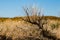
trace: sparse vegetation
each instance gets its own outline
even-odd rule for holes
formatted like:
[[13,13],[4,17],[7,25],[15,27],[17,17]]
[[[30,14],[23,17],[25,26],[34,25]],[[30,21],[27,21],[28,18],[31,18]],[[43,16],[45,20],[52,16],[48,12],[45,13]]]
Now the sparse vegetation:
[[[41,15],[41,9],[40,11],[35,8],[30,8],[32,9],[27,8],[23,8],[26,13],[26,16],[22,17],[6,18],[0,18],[0,36],[1,34],[0,39],[3,40],[1,39],[6,40],[55,40],[60,38],[60,30],[59,32],[60,28],[60,17],[51,16],[47,16]],[[46,29],[46,30],[45,31],[45,29]],[[54,30],[53,31],[53,29],[54,29]],[[59,37],[58,38],[58,36],[59,36]]]

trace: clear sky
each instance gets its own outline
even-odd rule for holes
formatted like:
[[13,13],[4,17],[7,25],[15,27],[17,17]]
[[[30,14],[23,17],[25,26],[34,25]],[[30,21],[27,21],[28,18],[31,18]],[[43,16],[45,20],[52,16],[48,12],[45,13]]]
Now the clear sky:
[[24,16],[25,15],[24,11],[22,7],[24,6],[28,7],[26,6],[33,6],[31,5],[36,4],[39,8],[43,8],[44,10],[44,15],[59,16],[60,14],[60,0],[0,0],[0,17],[11,17],[20,16]]

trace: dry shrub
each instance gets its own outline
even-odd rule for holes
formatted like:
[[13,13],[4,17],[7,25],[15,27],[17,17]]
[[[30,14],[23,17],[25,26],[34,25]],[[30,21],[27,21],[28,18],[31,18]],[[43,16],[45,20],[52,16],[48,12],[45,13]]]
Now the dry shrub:
[[[58,17],[49,16],[49,17],[47,16],[46,17],[44,15],[41,15],[42,13],[41,10],[39,11],[39,9],[37,10],[37,8],[35,7],[34,8],[23,8],[26,14],[27,17],[26,17],[26,19],[23,20],[27,21],[33,24],[38,25],[39,28],[42,29],[42,34],[45,37],[49,38],[49,39],[52,39],[55,40],[56,39],[56,36],[51,35],[50,31],[47,31],[47,28],[49,28],[49,26],[46,26],[47,27],[43,26],[45,24],[48,25],[47,20],[50,20],[51,21],[51,20],[60,20],[60,18]],[[56,28],[58,25],[52,25],[53,26],[53,28]],[[42,28],[45,27],[45,29]],[[46,29],[46,30],[45,30]],[[49,29],[48,29],[49,30]]]
[[26,16],[26,20],[25,18],[24,20],[36,25],[36,24],[40,27],[38,28],[42,28],[42,20],[44,15],[40,15],[42,14],[41,10],[42,12],[41,8],[39,12],[39,8],[38,10],[37,7],[33,7],[35,8],[23,8],[25,12],[27,17]]

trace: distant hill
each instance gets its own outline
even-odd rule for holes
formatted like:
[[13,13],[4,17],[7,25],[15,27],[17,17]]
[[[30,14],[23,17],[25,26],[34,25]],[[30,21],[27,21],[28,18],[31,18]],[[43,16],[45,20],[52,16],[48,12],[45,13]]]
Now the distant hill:
[[[13,20],[20,20],[20,19],[24,20],[22,19],[27,17],[25,16],[23,17],[14,17],[12,18],[0,17],[0,21],[1,21],[10,20],[8,19]],[[52,16],[45,16],[42,18],[47,19],[56,20],[60,20],[60,17]]]

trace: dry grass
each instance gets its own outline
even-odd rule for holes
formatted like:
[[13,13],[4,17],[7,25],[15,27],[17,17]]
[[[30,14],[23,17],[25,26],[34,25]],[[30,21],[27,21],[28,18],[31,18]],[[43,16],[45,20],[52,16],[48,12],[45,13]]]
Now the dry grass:
[[[39,36],[40,32],[39,34],[39,27],[38,29],[37,25],[34,25],[28,22],[26,22],[23,20],[19,18],[7,18],[5,19],[3,18],[4,21],[0,23],[0,35],[5,35],[7,37],[12,37],[13,40],[17,39],[15,38],[19,38],[32,37],[36,37],[37,38],[38,37],[39,39],[40,34]],[[1,18],[1,20],[2,20],[2,19]]]
[[[19,40],[22,39],[25,40],[25,39],[28,40],[31,39],[31,40],[41,39],[41,36],[40,33],[41,33],[41,29],[39,29],[39,27],[37,25],[30,23],[24,20],[26,20],[26,17],[14,17],[14,18],[0,18],[0,35],[2,35],[3,36],[4,35],[5,37],[8,37],[7,39],[9,38],[12,38],[13,40]],[[44,23],[43,28],[46,31],[47,30],[49,32],[48,35],[52,36],[57,38],[60,38],[60,31],[59,30],[60,30],[60,18],[59,17],[54,17],[54,16],[51,17],[51,16],[44,16],[44,18],[43,18],[43,23]],[[45,40],[46,38],[44,39],[44,37],[42,37],[42,39],[44,39]],[[58,24],[58,27],[57,27]],[[47,19],[45,20],[45,19]],[[48,20],[46,21],[46,20]],[[53,24],[55,24],[53,25]],[[56,28],[58,28],[56,29]],[[32,39],[32,38],[34,38]],[[24,18],[25,18],[25,19]],[[47,24],[46,23],[47,23]],[[53,28],[53,29],[52,29]],[[47,34],[46,34],[47,35]],[[39,37],[40,37],[40,38]]]

